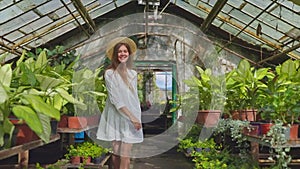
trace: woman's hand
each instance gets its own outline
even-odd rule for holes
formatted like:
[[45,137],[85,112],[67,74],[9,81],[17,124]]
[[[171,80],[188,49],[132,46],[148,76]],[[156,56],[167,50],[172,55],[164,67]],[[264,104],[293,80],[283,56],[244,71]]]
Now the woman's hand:
[[131,118],[130,120],[134,126],[136,130],[140,130],[142,127],[141,121],[140,123],[135,117]]

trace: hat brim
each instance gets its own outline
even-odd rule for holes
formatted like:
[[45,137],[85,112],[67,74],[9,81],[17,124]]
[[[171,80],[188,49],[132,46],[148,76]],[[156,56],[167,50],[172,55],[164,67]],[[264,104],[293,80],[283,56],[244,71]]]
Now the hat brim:
[[113,51],[116,44],[119,43],[124,43],[128,44],[131,50],[132,54],[134,54],[136,52],[137,48],[136,43],[131,39],[127,37],[119,37],[117,38],[116,38],[110,41],[107,46],[106,51],[106,56],[111,60],[113,55]]

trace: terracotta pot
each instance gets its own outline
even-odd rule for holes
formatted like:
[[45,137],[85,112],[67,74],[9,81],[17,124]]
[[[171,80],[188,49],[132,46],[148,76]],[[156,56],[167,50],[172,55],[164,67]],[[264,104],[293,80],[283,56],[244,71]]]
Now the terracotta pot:
[[257,110],[251,109],[248,109],[244,110],[236,110],[230,111],[232,118],[232,119],[236,120],[240,120],[245,121],[245,120],[250,121],[256,121],[256,118]]
[[221,116],[221,110],[200,110],[199,112],[198,110],[197,120],[196,118],[196,123],[204,125],[206,127],[215,127],[218,123],[219,120]]
[[16,134],[15,145],[19,145],[27,143],[31,141],[38,140],[39,138],[36,134],[25,122],[23,123],[19,123],[15,121],[12,121],[12,122],[15,126]]
[[297,140],[298,138],[298,132],[299,124],[293,124],[290,129],[290,134],[289,139],[292,140]]
[[92,160],[91,161],[91,157],[86,157],[88,158],[81,157],[83,163],[86,164],[90,164]]
[[70,163],[73,164],[80,164],[81,162],[81,157],[79,156],[73,156],[72,158],[71,156]]
[[68,116],[66,115],[61,115],[60,120],[58,123],[58,127],[61,128],[67,128],[68,126]]
[[71,128],[75,129],[79,129],[87,127],[87,119],[85,117],[71,116],[69,117],[68,118],[68,127]]
[[267,134],[273,124],[271,123],[261,123],[260,125],[261,133],[262,135]]

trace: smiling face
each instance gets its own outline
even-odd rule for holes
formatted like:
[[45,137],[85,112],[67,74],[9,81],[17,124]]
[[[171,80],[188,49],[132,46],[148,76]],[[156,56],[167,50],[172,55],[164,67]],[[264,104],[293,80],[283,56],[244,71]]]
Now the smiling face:
[[129,57],[129,52],[126,46],[125,45],[121,45],[119,49],[118,50],[118,59],[120,63],[124,63],[127,62],[127,61]]

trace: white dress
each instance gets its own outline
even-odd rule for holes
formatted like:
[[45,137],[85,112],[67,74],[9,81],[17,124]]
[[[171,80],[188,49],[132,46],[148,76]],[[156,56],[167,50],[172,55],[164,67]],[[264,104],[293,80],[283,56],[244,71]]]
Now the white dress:
[[142,127],[139,131],[135,129],[132,123],[129,119],[123,112],[119,111],[120,108],[126,106],[129,110],[135,117],[141,121],[141,112],[140,103],[137,92],[137,72],[133,70],[128,70],[129,82],[134,89],[134,91],[130,90],[128,86],[124,82],[121,77],[115,70],[109,69],[104,74],[106,86],[108,92],[108,96],[104,110],[101,117],[97,132],[97,139],[107,141],[114,141],[112,140],[121,141],[127,143],[139,143],[143,141],[143,136]]

